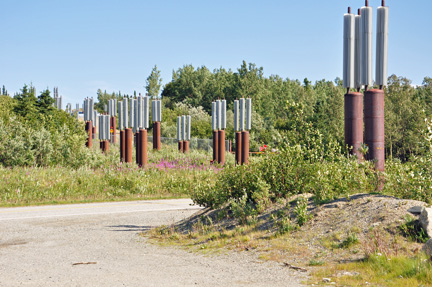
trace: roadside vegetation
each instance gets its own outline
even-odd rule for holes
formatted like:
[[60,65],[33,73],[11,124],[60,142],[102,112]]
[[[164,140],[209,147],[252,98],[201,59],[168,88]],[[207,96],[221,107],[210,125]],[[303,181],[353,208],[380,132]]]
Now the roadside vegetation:
[[[21,92],[10,98],[3,87],[0,99],[0,197],[2,206],[37,204],[153,198],[191,197],[195,203],[207,207],[202,213],[176,225],[156,228],[148,234],[154,241],[182,246],[189,249],[216,252],[231,250],[256,252],[261,259],[278,261],[289,267],[312,270],[311,284],[324,284],[335,282],[340,285],[361,286],[368,284],[387,286],[427,286],[432,280],[430,261],[419,250],[428,237],[406,211],[410,205],[426,205],[432,202],[432,78],[425,77],[422,87],[413,87],[408,79],[392,75],[386,88],[385,133],[386,172],[376,173],[373,162],[358,162],[357,158],[349,155],[349,147],[344,146],[344,91],[341,80],[314,82],[285,79],[272,75],[266,78],[262,68],[244,62],[237,71],[221,69],[210,71],[205,67],[185,66],[173,72],[173,78],[162,90],[163,114],[162,137],[176,137],[176,115],[192,114],[192,137],[211,139],[210,104],[216,98],[227,98],[227,139],[233,138],[232,101],[238,97],[251,97],[253,103],[251,149],[257,151],[265,145],[262,154],[251,157],[248,166],[235,166],[233,156],[228,154],[225,167],[210,164],[210,152],[192,152],[187,155],[179,154],[175,147],[164,146],[162,152],[149,152],[149,166],[145,169],[119,163],[118,148],[110,148],[109,155],[103,155],[97,147],[86,149],[83,123],[61,111],[54,110],[48,89],[37,96],[32,86],[24,86]],[[97,108],[102,109],[108,99],[130,97],[119,92],[110,93],[99,91]],[[148,85],[161,85],[156,66],[148,80]],[[362,151],[365,155],[369,148],[363,145]],[[150,96],[155,96],[153,88],[149,87]]]

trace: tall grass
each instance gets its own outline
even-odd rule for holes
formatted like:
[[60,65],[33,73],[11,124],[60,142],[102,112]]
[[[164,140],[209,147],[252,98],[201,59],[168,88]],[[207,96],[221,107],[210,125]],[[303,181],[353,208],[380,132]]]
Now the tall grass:
[[[118,200],[188,197],[193,187],[202,182],[214,181],[218,172],[222,170],[220,166],[210,164],[209,154],[197,151],[192,151],[186,155],[180,153],[171,147],[165,145],[162,150],[157,152],[150,149],[147,168],[140,168],[135,163],[127,164],[119,162],[119,150],[118,145],[111,145],[109,154],[105,155],[96,147],[88,150],[88,164],[77,168],[66,166],[26,167],[0,168],[0,205],[7,206],[54,203]],[[232,156],[228,156],[232,163]]]

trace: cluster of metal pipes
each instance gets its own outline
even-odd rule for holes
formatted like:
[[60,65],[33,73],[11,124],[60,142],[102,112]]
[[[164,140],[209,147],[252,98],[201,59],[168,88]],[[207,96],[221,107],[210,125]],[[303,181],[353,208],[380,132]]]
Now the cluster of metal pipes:
[[[375,83],[380,89],[367,89],[373,85],[372,64],[373,28],[373,8],[368,6],[370,1],[366,0],[365,6],[358,10],[358,15],[351,14],[351,8],[348,8],[348,13],[344,15],[344,28],[343,83],[347,91],[344,102],[345,112],[345,144],[353,148],[352,153],[357,155],[360,161],[364,159],[361,149],[363,142],[368,146],[367,160],[374,160],[376,170],[385,171],[384,129],[384,94],[383,87],[387,85],[388,36],[389,11],[384,0],[377,11],[376,57],[375,76]],[[364,115],[364,139],[363,136],[363,113]],[[360,92],[364,86],[364,95]]]
[[62,96],[59,96],[58,93],[58,87],[54,87],[53,91],[54,101],[54,107],[55,107],[60,110],[62,109]]
[[250,97],[246,99],[242,98],[239,100],[234,100],[234,126],[236,146],[235,147],[235,158],[237,164],[248,164],[249,152],[249,131],[251,128],[252,101]]
[[177,119],[177,134],[178,148],[180,152],[184,153],[188,153],[189,151],[189,143],[191,136],[191,116],[187,116],[183,115],[184,116],[178,116]]
[[226,118],[226,100],[218,100],[212,103],[212,119],[213,141],[213,161],[223,165],[225,162],[225,140]]
[[132,151],[133,141],[135,142],[136,154],[136,162],[139,166],[144,167],[147,165],[147,130],[149,126],[149,102],[150,100],[148,96],[142,97],[141,95],[136,99],[131,98],[129,99],[123,99],[123,102],[118,102],[120,138],[120,161],[125,162],[132,163]]

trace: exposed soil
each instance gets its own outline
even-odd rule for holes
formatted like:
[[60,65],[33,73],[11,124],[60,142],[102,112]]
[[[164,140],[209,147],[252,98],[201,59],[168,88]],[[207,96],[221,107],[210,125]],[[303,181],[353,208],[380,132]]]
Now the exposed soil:
[[[309,198],[308,209],[311,219],[299,228],[284,235],[279,238],[279,249],[283,246],[278,256],[273,256],[272,260],[287,262],[294,262],[300,266],[306,266],[313,260],[336,263],[363,259],[367,253],[376,250],[389,254],[412,254],[418,252],[423,245],[405,237],[400,230],[400,226],[405,223],[405,217],[410,216],[415,220],[420,216],[408,212],[409,208],[416,206],[426,206],[426,203],[420,201],[399,199],[391,196],[366,194],[358,194],[346,198],[342,198],[325,204],[317,205],[310,199],[311,195],[304,195]],[[225,210],[213,210],[205,209],[176,225],[177,230],[182,233],[189,233],[200,219],[204,223],[207,217],[212,218],[212,223],[218,230],[232,230],[240,224],[238,219]],[[265,231],[265,235],[262,239],[273,237],[278,228],[276,222],[281,219],[281,214],[289,215],[292,225],[296,223],[294,208],[296,204],[296,197],[292,197],[283,204],[277,204],[267,211],[256,218],[258,230]],[[342,247],[347,238],[353,235],[357,238],[357,242],[347,247]],[[220,221],[220,212],[227,212],[229,216]],[[261,249],[269,250],[268,246],[261,245]],[[254,252],[262,252],[259,247]],[[268,243],[263,239],[264,245]]]

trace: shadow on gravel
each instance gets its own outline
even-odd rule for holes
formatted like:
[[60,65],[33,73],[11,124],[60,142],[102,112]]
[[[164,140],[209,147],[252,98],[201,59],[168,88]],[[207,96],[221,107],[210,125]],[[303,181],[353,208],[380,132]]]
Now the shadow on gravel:
[[153,227],[151,226],[146,226],[128,225],[117,225],[113,226],[108,226],[106,227],[112,229],[109,231],[122,232],[143,232],[151,229]]

